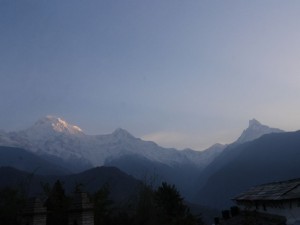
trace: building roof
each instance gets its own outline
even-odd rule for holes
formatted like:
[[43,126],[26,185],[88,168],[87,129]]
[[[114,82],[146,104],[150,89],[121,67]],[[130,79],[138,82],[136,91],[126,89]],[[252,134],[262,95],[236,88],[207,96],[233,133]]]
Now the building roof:
[[233,200],[238,201],[248,201],[269,200],[283,200],[296,199],[300,199],[300,178],[298,179],[290,180],[265,184],[250,188],[249,190],[233,198]]

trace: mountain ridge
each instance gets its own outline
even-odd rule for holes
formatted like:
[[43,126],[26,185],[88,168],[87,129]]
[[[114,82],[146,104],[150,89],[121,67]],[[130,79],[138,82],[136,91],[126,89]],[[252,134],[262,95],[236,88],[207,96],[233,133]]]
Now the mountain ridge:
[[[72,125],[58,117],[50,116],[40,119],[32,126],[24,130],[8,133],[0,132],[0,144],[8,146],[24,148],[41,156],[46,156],[59,158],[66,162],[71,160],[76,162],[85,161],[85,165],[98,166],[104,165],[105,161],[117,158],[126,155],[140,155],[152,161],[166,164],[170,166],[182,164],[191,164],[199,168],[204,168],[214,160],[227,146],[216,144],[205,150],[201,151],[196,151],[191,149],[179,150],[172,148],[164,148],[151,141],[146,141],[135,137],[125,129],[118,128],[110,134],[98,135],[86,135],[77,125]],[[275,132],[283,132],[282,130],[265,126],[254,119],[249,121],[249,125],[235,143],[240,144],[244,142],[252,140],[266,133]]]
[[[151,141],[146,141],[135,137],[125,129],[119,128],[114,131],[110,134],[100,135],[87,135],[77,126],[68,124],[65,120],[51,116],[47,116],[44,118],[40,119],[32,126],[25,130],[7,133],[3,132],[0,135],[0,144],[16,147],[20,147],[31,151],[39,155],[47,155],[50,157],[57,157],[67,161],[71,159],[81,159],[90,162],[92,166],[102,166],[107,159],[119,157],[123,155],[138,154],[142,155],[150,160],[171,165],[192,163],[198,167],[202,167],[202,161],[191,161],[192,157],[188,157],[186,152],[182,152],[173,148],[164,148]],[[198,155],[201,159],[201,152],[192,150],[194,155]]]
[[276,128],[272,128],[266,125],[261,124],[258,120],[254,119],[250,119],[252,120],[249,120],[249,124],[247,128],[243,131],[241,135],[241,136],[234,142],[239,144],[254,140],[264,135],[264,134],[275,133],[279,133],[284,132],[283,130]]
[[52,134],[57,133],[61,133],[73,135],[77,135],[84,134],[81,128],[75,125],[72,125],[68,123],[64,120],[59,117],[55,117],[50,115],[48,115],[45,117],[40,119],[34,123],[34,125],[24,131],[29,132],[33,132],[36,134],[39,132]]

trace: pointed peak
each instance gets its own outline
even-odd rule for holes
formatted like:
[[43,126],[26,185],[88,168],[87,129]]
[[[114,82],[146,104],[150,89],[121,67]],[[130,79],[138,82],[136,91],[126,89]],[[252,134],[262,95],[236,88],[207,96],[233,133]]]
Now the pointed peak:
[[250,120],[249,121],[249,127],[254,126],[258,126],[262,125],[259,121],[254,118]]
[[244,130],[240,137],[238,138],[236,142],[238,143],[242,143],[256,139],[266,134],[273,133],[284,132],[284,131],[277,128],[273,128],[262,124],[257,120],[255,119],[251,119],[250,121],[249,119],[249,124],[248,128]]
[[271,129],[270,127],[261,123],[257,120],[256,119],[253,119],[249,120],[249,125],[247,129],[245,130],[258,130],[267,129]]
[[126,130],[122,128],[118,128],[111,134],[114,136],[120,138],[131,137],[135,137],[131,134]]
[[46,131],[46,130],[55,132],[71,134],[78,134],[83,133],[82,129],[77,126],[69,124],[69,123],[62,119],[61,118],[49,115],[47,115],[47,116],[38,120],[30,129],[37,130],[42,130]]
[[261,130],[259,131],[264,130],[266,131],[269,130],[271,131],[278,128],[273,128],[268,126],[261,123],[257,120],[256,119],[252,119],[250,120],[249,121],[249,125],[247,129],[245,130]]
[[65,121],[59,117],[54,116],[50,115],[48,115],[44,117],[39,119],[35,124],[36,125],[40,124],[55,123],[66,123],[66,121]]

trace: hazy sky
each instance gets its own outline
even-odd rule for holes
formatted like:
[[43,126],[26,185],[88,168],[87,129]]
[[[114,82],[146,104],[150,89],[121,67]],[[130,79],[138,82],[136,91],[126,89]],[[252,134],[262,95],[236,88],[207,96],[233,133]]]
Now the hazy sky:
[[135,136],[154,141],[164,146],[182,148],[189,147],[201,150],[216,142],[227,143],[234,141],[248,124],[249,119],[255,118],[267,125],[287,130],[296,130],[300,128],[300,1],[294,0],[283,1],[279,0],[224,1],[178,0],[0,0],[0,129],[9,131],[27,128],[38,119],[47,115],[55,115],[81,127],[88,134],[100,134],[109,133],[120,127],[125,128]]

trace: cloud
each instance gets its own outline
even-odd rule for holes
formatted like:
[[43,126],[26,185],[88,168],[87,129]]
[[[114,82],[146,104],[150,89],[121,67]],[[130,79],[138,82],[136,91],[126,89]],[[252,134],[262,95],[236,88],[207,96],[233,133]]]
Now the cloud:
[[203,139],[198,138],[202,136],[198,134],[193,134],[180,132],[168,131],[160,131],[156,132],[144,135],[141,137],[143,140],[152,141],[160,145],[161,146],[169,148],[175,148],[180,149],[191,148],[197,150],[203,150],[211,144],[209,143],[203,143]]
[[189,137],[185,134],[176,132],[172,132],[160,131],[161,132],[157,132],[149,134],[142,136],[142,139],[146,140],[153,141],[167,147],[173,147],[176,145],[177,147],[179,143],[182,144],[182,142],[186,142],[186,139]]

